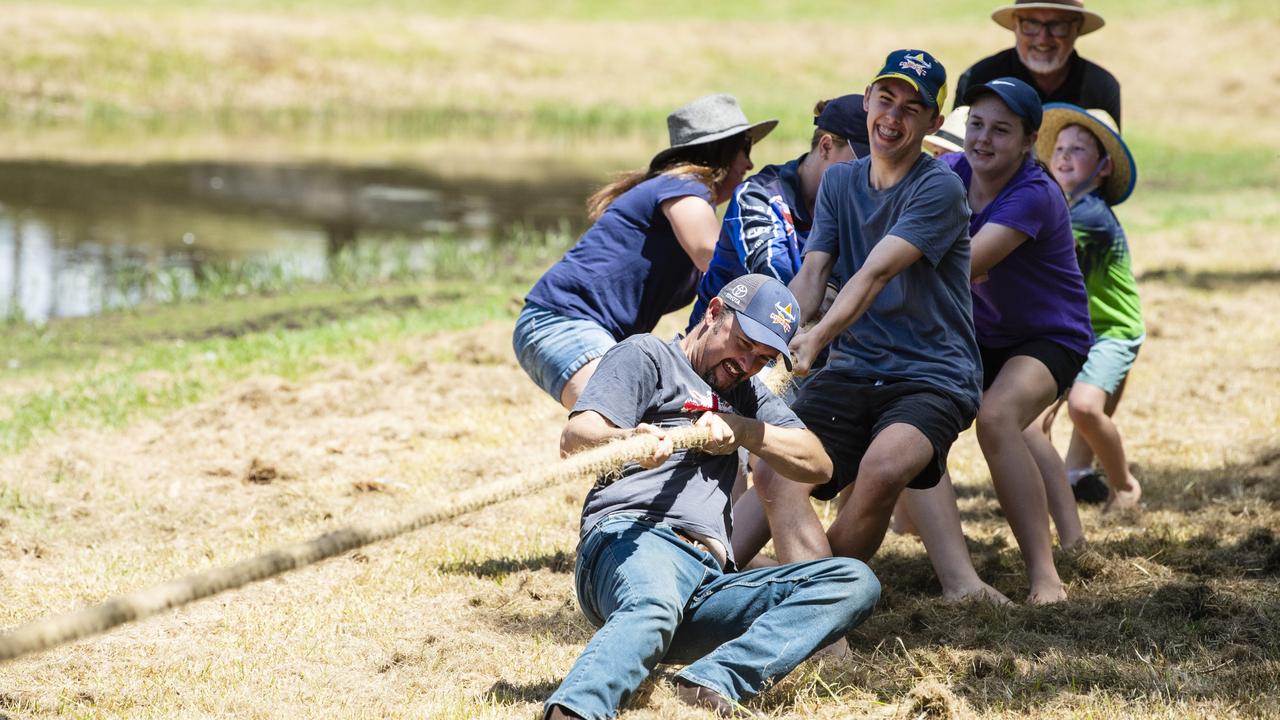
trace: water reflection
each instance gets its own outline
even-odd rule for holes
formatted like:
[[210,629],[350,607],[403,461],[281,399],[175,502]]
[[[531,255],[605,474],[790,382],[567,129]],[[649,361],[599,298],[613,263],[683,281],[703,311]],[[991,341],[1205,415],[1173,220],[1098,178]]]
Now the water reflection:
[[583,200],[599,179],[583,177],[536,181],[448,181],[421,171],[391,168],[356,168],[300,164],[281,165],[212,163],[129,166],[52,163],[0,163],[0,316],[16,314],[33,321],[98,313],[104,309],[183,294],[185,285],[238,261],[259,261],[273,271],[308,279],[330,277],[333,260],[364,244],[403,243],[406,263],[431,255],[431,245],[443,238],[487,241],[508,237],[514,228],[581,230],[585,226]]

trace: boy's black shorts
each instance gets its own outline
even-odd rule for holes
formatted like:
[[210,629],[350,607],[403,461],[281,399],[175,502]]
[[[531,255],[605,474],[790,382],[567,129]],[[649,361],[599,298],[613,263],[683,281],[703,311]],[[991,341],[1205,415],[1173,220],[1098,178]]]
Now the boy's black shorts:
[[850,375],[827,367],[804,385],[793,409],[808,428],[818,436],[834,465],[832,481],[815,487],[811,495],[819,499],[829,500],[855,481],[861,461],[872,441],[884,428],[897,423],[905,423],[918,429],[927,437],[934,450],[933,459],[907,486],[922,489],[935,486],[945,471],[949,450],[960,432],[972,424],[977,408],[963,398],[931,384],[907,380],[880,380]]

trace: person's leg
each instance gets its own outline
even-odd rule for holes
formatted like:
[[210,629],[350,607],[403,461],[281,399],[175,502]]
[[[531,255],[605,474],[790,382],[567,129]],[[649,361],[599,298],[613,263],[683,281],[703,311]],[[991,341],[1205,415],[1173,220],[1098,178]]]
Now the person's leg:
[[974,568],[963,533],[954,489],[948,473],[944,473],[937,486],[926,489],[907,489],[899,497],[898,508],[906,510],[915,523],[929,559],[942,586],[944,600],[955,601],[970,598],[983,598],[999,604],[1010,603],[1007,597],[980,579]]
[[[1132,340],[1119,340],[1101,337],[1092,347],[1076,382],[1091,385],[1106,391],[1106,399],[1103,410],[1108,419],[1113,417],[1126,385],[1128,374],[1136,360],[1143,338]],[[1066,459],[1069,476],[1074,484],[1076,476],[1092,471],[1096,454],[1083,435],[1074,428]]]
[[1057,384],[1044,362],[1025,355],[1015,355],[1006,362],[984,395],[978,414],[976,426],[979,444],[988,463],[998,499],[1018,543],[1028,570],[1030,586],[1028,602],[1037,604],[1066,600],[1066,592],[1054,566],[1044,483],[1022,432],[1057,395]]
[[[754,491],[767,519],[767,525],[771,531],[778,560],[783,564],[832,556],[831,545],[809,498],[814,486],[787,479],[772,469],[766,461],[758,461],[754,474]],[[735,557],[738,551],[737,528],[735,527]],[[751,548],[744,541],[744,548]]]
[[[757,493],[757,486],[753,486],[745,491],[732,508],[732,523],[733,531],[731,539],[735,559],[739,567],[749,567],[769,540],[771,536],[769,524]],[[767,464],[758,460],[754,473],[758,485],[762,467]]]
[[1114,423],[1106,412],[1108,395],[1102,388],[1079,382],[1072,389],[1069,399],[1069,411],[1076,428],[1096,454],[1111,487],[1111,495],[1104,510],[1117,509],[1136,506],[1141,496],[1141,486],[1130,472],[1121,437]]
[[780,679],[820,648],[842,638],[868,616],[879,598],[880,584],[863,562],[847,558],[829,558],[720,576],[706,584],[690,604],[664,661],[689,663],[677,676],[677,680],[707,688],[737,703],[756,694],[772,682]]
[[[895,534],[904,535],[920,535],[917,528],[905,495],[901,494],[896,502],[890,524],[890,528]],[[847,495],[841,494],[841,508],[847,500]]]
[[745,448],[739,447],[738,452],[738,465],[737,474],[730,495],[730,502],[731,506],[737,503],[748,488],[748,481],[751,467],[754,461],[749,452]]
[[1073,427],[1065,459],[1065,464],[1069,478],[1075,478],[1092,470],[1094,463],[1094,454],[1078,428]]
[[1051,442],[1050,429],[1059,403],[1053,403],[1023,431],[1024,438],[1036,464],[1044,484],[1049,514],[1057,530],[1061,547],[1068,550],[1080,547],[1086,542],[1075,498],[1067,479],[1066,468],[1061,457]]
[[562,406],[571,411],[600,362],[600,358],[596,357],[588,361],[573,373],[565,383],[559,398]]
[[545,704],[544,714],[557,705],[584,718],[613,717],[666,653],[688,602],[707,578],[720,574],[718,569],[708,568],[706,556],[678,538],[672,531],[624,516],[604,519],[583,541],[576,570],[582,611],[599,627],[559,686]]
[[[871,442],[859,465],[857,476],[848,504],[840,511],[827,532],[828,546],[835,554],[866,560],[873,556],[883,540],[894,506],[902,489],[918,475],[934,457],[933,445],[920,429],[905,423],[895,423],[881,430]],[[775,525],[775,547],[782,531]]]
[[531,303],[526,304],[516,322],[512,338],[512,347],[518,362],[532,380],[549,395],[570,410],[585,387],[601,356],[616,343],[611,334],[595,322],[565,316]]

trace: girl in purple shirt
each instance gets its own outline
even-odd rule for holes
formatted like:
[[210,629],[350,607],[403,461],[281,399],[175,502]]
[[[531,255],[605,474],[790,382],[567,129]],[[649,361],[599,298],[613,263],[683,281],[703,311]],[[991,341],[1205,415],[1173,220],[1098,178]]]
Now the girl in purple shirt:
[[1076,258],[1068,206],[1059,187],[1034,159],[1033,149],[1043,112],[1037,91],[1017,79],[1001,78],[970,89],[963,101],[970,105],[963,153],[943,157],[964,180],[972,213],[970,229],[975,329],[983,363],[984,394],[976,422],[977,438],[989,465],[996,492],[1027,565],[1030,587],[1028,602],[1038,604],[1064,600],[1067,596],[1053,561],[1048,509],[1052,506],[1061,544],[1068,549],[1083,542],[1083,535],[1062,461],[1035,421],[1069,387],[1081,367],[1093,340],[1085,288]]

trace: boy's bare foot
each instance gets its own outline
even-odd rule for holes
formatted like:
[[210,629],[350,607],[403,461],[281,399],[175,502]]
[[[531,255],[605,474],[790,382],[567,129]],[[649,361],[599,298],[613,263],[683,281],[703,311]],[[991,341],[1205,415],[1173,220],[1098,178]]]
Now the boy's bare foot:
[[953,603],[974,600],[986,601],[996,605],[1009,605],[1013,602],[1005,595],[986,583],[979,581],[977,586],[952,589],[944,589],[943,598],[946,602]]
[[1030,592],[1027,599],[1027,604],[1032,605],[1044,605],[1066,601],[1067,595],[1064,585],[1060,581],[1052,584],[1036,585],[1032,585]]
[[1126,486],[1122,488],[1112,488],[1111,493],[1103,509],[1104,514],[1115,510],[1122,510],[1137,507],[1142,494],[1141,486],[1134,476],[1130,475]]
[[1084,537],[1085,536],[1081,535],[1074,538],[1064,538],[1060,536],[1059,540],[1061,549],[1066,552],[1078,552],[1083,550],[1088,546]]

